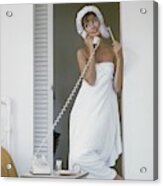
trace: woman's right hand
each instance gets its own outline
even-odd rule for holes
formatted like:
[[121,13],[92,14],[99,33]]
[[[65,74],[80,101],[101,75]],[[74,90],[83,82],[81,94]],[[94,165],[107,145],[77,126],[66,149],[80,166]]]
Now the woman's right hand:
[[93,37],[92,37],[88,35],[87,35],[85,39],[84,40],[85,44],[87,47],[90,54],[92,53],[94,48],[93,47]]

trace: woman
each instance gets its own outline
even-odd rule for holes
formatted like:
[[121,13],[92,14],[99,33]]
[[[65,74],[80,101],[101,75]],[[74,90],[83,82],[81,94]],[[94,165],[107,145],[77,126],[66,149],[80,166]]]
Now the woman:
[[119,116],[118,112],[117,93],[121,92],[122,88],[122,81],[123,61],[121,44],[116,41],[113,42],[113,46],[111,46],[104,41],[104,38],[108,38],[109,34],[104,23],[103,16],[97,7],[91,5],[83,7],[78,13],[76,20],[78,33],[84,38],[85,47],[78,49],[77,56],[80,71],[81,73],[90,56],[94,49],[92,42],[94,37],[97,36],[100,38],[100,43],[95,53],[91,59],[92,61],[82,81],[82,84],[79,91],[70,114],[69,143],[69,170],[73,169],[76,164],[83,170],[89,173],[86,178],[107,179],[124,179],[119,175],[117,174],[116,170],[112,168],[119,156],[122,152],[122,148],[120,130]]

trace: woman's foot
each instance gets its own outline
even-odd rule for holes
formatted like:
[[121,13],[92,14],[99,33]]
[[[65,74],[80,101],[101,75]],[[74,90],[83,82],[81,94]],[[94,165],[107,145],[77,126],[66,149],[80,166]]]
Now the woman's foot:
[[124,180],[124,178],[117,174],[114,179],[115,180]]

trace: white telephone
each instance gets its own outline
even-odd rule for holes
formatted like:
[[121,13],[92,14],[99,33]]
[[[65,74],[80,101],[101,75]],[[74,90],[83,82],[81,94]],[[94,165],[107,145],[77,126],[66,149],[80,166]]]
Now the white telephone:
[[[43,155],[40,156],[42,157],[37,157],[37,153],[38,155],[40,151],[42,146],[44,143],[47,137],[47,135],[43,140],[38,149],[36,154],[34,156],[32,160],[31,168],[30,172],[33,174],[51,174],[50,165],[49,167],[48,161],[47,161],[45,156]],[[76,84],[73,89],[73,90],[69,96],[65,104],[64,105],[63,110],[62,110],[61,111],[58,115],[55,121],[54,121],[52,130],[54,130],[54,126],[55,128],[56,126],[63,114],[63,111],[64,109],[65,110],[70,102],[73,95],[74,95],[74,91],[76,91],[77,87],[78,86],[82,76],[85,76],[83,75],[88,67],[89,64],[88,64],[84,67],[86,67],[83,71]],[[100,43],[100,38],[96,36],[95,36],[93,40],[93,44],[92,42],[94,48],[94,52],[96,52],[95,51],[99,45]],[[90,59],[93,54],[93,53],[92,53],[90,57]]]
[[[95,45],[99,45],[100,43],[100,37],[96,36],[95,36],[93,40],[93,43],[92,43],[95,48]],[[81,34],[81,35],[84,40],[87,36],[87,33],[84,29]]]
[[93,46],[95,49],[96,45],[99,46],[100,42],[100,37],[96,36],[95,36],[93,40]]
[[48,162],[45,157],[44,155],[40,155],[42,156],[40,157],[33,156],[35,157],[33,158],[30,172],[33,174],[49,174],[47,175],[51,174],[50,166],[49,166]]

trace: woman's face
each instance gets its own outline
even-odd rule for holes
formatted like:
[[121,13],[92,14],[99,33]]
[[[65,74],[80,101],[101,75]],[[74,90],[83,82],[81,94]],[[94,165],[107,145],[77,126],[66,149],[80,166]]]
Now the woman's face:
[[93,14],[90,14],[86,16],[83,21],[84,29],[88,34],[88,35],[92,36],[99,31],[100,23],[97,17]]

